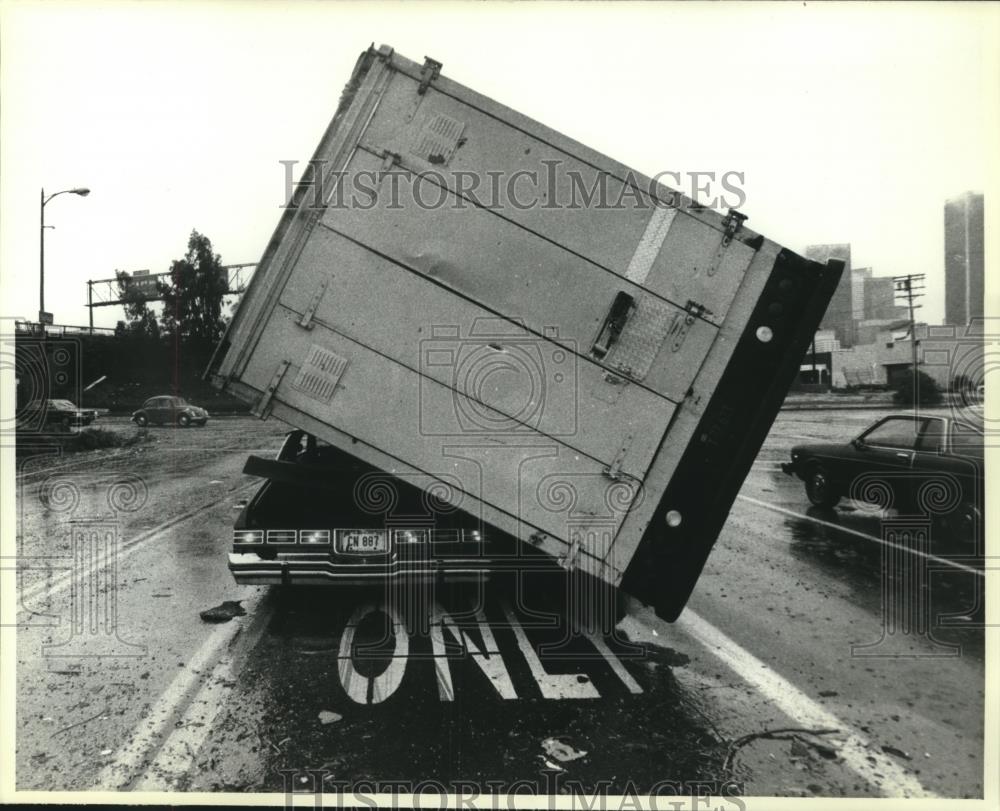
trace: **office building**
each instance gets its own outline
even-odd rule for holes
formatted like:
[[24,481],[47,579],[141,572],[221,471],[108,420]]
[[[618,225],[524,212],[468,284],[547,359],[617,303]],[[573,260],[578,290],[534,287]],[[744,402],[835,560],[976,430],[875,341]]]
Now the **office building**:
[[830,259],[838,259],[845,262],[845,270],[831,300],[819,328],[833,330],[836,338],[842,346],[849,346],[853,344],[854,321],[854,278],[851,266],[851,244],[827,244],[806,246],[805,257],[824,264]]
[[945,270],[945,324],[962,327],[974,320],[983,316],[984,298],[984,198],[982,194],[968,192],[947,201],[944,208]]

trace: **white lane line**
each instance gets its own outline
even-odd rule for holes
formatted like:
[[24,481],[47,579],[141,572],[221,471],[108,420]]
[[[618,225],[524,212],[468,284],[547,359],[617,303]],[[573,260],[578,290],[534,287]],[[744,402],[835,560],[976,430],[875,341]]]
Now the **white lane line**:
[[135,728],[129,741],[118,753],[113,760],[102,769],[95,783],[94,790],[120,790],[128,784],[145,761],[158,741],[166,732],[166,727],[185,699],[203,679],[202,673],[220,652],[228,648],[253,615],[263,597],[263,591],[251,591],[249,586],[246,595],[242,600],[246,615],[217,626],[212,630],[191,658],[164,691],[148,714]]
[[[862,734],[818,704],[795,686],[690,609],[686,609],[673,626],[694,639],[787,716],[803,727],[814,728],[834,728],[841,731],[843,742],[838,749],[844,764],[886,797],[931,798],[938,796],[924,788],[918,780],[875,746]],[[648,633],[635,634],[634,626],[638,625],[644,632],[652,630],[632,616],[618,626],[631,639],[661,646],[666,645]],[[629,620],[633,627],[630,634]]]
[[[120,451],[97,458],[87,458],[71,460],[63,464],[43,468],[29,469],[31,459],[26,459],[22,468],[17,475],[17,479],[21,480],[28,477],[81,466],[87,463],[101,463],[123,457],[127,455],[127,451]],[[60,454],[50,454],[58,456]]]
[[135,785],[134,791],[178,791],[180,782],[192,767],[195,759],[214,721],[232,690],[235,679],[230,658],[224,657],[214,668],[180,720],[142,777]]
[[[117,451],[102,457],[74,459],[62,464],[44,468],[32,469],[22,469],[17,474],[18,479],[86,465],[88,463],[101,463],[129,456],[129,451]],[[211,447],[199,447],[182,446],[178,447],[158,448],[158,452],[167,451],[197,451],[216,450],[223,451],[228,450]],[[257,453],[276,453],[279,448],[271,447],[272,448],[238,449],[242,453],[252,454]],[[27,468],[31,464],[28,458],[22,467]],[[49,456],[58,454],[45,454]]]
[[[259,482],[250,482],[232,490],[222,498],[203,506],[174,517],[140,534],[120,547],[115,559],[119,563],[150,541],[159,539],[163,534],[180,524],[194,518],[216,507],[228,499],[255,486],[259,486]],[[112,563],[100,556],[96,556],[92,564],[85,570],[71,569],[64,571],[50,581],[37,582],[34,586],[20,589],[20,610],[28,610],[25,605],[44,593],[51,599],[72,585],[77,577],[83,583],[100,569],[108,566]],[[31,567],[19,566],[19,582],[23,582],[24,575]],[[40,571],[46,567],[39,567]]]
[[739,494],[738,498],[778,513],[804,520],[892,548],[925,558],[943,566],[949,567],[985,578],[985,571],[927,553],[890,541],[830,522],[819,519],[774,505],[752,497]]

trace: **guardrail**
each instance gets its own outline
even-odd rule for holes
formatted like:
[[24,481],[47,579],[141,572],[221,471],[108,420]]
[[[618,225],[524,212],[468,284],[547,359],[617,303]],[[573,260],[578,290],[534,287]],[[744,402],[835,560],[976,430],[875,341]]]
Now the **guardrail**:
[[19,335],[46,336],[63,337],[67,335],[78,335],[83,334],[109,336],[113,336],[116,331],[112,328],[107,328],[71,325],[48,325],[27,321],[15,321],[15,334]]

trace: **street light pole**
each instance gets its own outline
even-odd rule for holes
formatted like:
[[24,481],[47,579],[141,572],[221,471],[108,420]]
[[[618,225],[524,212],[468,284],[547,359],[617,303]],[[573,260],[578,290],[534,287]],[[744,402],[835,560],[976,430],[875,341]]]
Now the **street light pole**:
[[46,197],[43,187],[40,192],[40,246],[39,269],[39,323],[44,333],[44,327],[43,323],[45,310],[44,295],[44,267],[45,245],[45,222],[44,213],[45,205],[58,195],[68,193],[75,194],[85,198],[90,192],[89,188],[79,187],[56,192]]
[[45,195],[43,187],[40,194],[40,267],[39,314],[38,318],[41,326],[43,319],[42,313],[45,311],[44,294],[44,246],[45,228],[44,217]]

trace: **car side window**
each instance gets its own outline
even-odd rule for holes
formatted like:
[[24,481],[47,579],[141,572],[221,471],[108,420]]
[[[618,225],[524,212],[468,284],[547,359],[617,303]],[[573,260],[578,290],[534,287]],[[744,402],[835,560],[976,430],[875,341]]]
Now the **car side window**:
[[891,418],[875,427],[861,437],[866,444],[873,446],[907,450],[915,449],[919,429],[922,422],[908,418]]
[[945,428],[945,423],[943,419],[937,418],[927,418],[925,422],[924,426],[916,445],[917,450],[933,453],[939,453],[944,450]]

